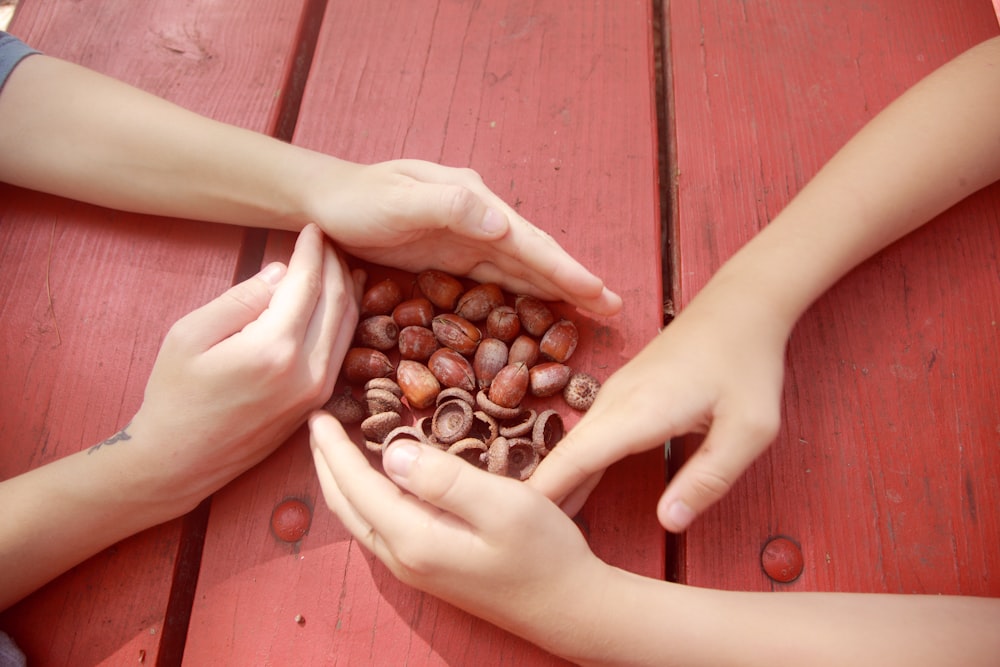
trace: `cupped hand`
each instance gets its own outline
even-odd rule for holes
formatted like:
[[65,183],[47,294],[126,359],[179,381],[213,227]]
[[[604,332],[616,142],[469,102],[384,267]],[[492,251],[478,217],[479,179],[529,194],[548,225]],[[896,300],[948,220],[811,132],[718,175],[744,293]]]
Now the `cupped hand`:
[[769,446],[780,426],[780,399],[784,368],[784,352],[788,330],[762,313],[754,302],[725,291],[707,289],[637,355],[605,382],[590,410],[544,460],[527,483],[575,514],[608,466],[628,455],[663,446],[669,439],[688,434],[706,434],[701,445],[670,482],[656,507],[659,520],[666,529],[680,533],[702,512],[725,495],[751,462]]
[[486,187],[479,175],[471,169],[452,168],[418,160],[397,160],[370,165],[359,165],[337,161],[336,189],[323,182],[317,183],[311,217],[347,252],[367,261],[417,272],[431,267],[484,282],[496,282],[512,292],[533,294],[547,299],[562,300],[601,315],[615,314],[621,307],[621,299],[607,288],[602,281],[570,256],[552,237],[527,221]]
[[524,484],[477,469],[460,458],[415,442],[400,441],[385,449],[382,463],[391,480],[374,470],[337,421],[322,410],[309,419],[314,459],[326,502],[355,538],[381,560],[398,579],[552,650],[565,651],[568,647],[552,643],[586,632],[576,616],[601,607],[590,596],[599,596],[611,569],[593,555],[575,524],[554,504]]
[[287,267],[276,263],[179,320],[168,332],[151,373],[142,405],[127,430],[144,449],[143,458],[152,473],[179,499],[194,504],[268,455],[298,427],[331,393],[358,318],[358,283],[315,225],[309,225],[301,232]]

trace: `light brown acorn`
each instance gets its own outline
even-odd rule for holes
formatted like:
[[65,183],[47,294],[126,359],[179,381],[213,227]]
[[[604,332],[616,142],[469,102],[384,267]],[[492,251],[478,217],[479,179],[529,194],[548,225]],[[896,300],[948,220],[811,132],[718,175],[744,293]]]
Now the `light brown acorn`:
[[455,308],[454,313],[459,316],[473,322],[477,322],[486,319],[492,310],[504,304],[504,297],[499,285],[492,283],[482,283],[470,289],[461,296]]
[[383,351],[388,351],[397,346],[399,327],[390,315],[374,315],[364,319],[358,324],[355,334],[356,341],[360,346],[372,348]]
[[411,360],[401,360],[396,370],[396,379],[410,407],[414,409],[420,409],[429,407],[433,405],[441,388],[439,382],[427,366],[419,362]]
[[383,352],[371,348],[359,347],[349,348],[346,354],[342,369],[347,380],[356,383],[362,383],[374,378],[391,376],[393,369],[393,364]]
[[576,325],[568,319],[560,319],[547,329],[539,344],[539,351],[544,357],[560,363],[565,363],[572,355],[578,346],[579,336]]
[[363,295],[360,306],[361,316],[364,317],[374,315],[388,315],[402,300],[402,291],[398,284],[392,279],[385,279],[369,288]]
[[521,328],[520,321],[514,308],[509,306],[504,305],[493,309],[487,317],[486,324],[486,332],[487,336],[501,340],[506,343],[510,343],[520,334]]
[[440,346],[432,330],[424,326],[410,325],[400,330],[397,341],[399,353],[402,359],[410,359],[420,361],[426,361]]
[[509,365],[501,369],[491,384],[487,394],[490,400],[501,407],[510,408],[518,407],[523,399],[527,391],[529,383],[529,372],[527,366],[521,362],[513,365]]
[[594,377],[584,372],[576,372],[570,379],[563,391],[563,395],[566,402],[572,408],[583,411],[588,410],[592,405],[597,395],[600,388],[600,382]]
[[519,295],[515,300],[515,309],[519,317],[522,328],[533,336],[540,337],[555,321],[555,317],[550,308],[538,298],[527,295]]
[[454,277],[441,271],[431,269],[419,273],[417,277],[417,285],[426,298],[439,308],[446,311],[452,311],[457,300],[464,290],[462,284]]
[[504,342],[495,338],[484,338],[476,349],[473,362],[475,378],[480,389],[488,388],[499,371],[508,364],[508,348]]
[[529,336],[525,335],[520,335],[510,344],[508,359],[508,364],[523,363],[530,368],[536,364],[539,354],[539,347],[537,342]]
[[392,317],[397,324],[401,329],[410,326],[415,326],[430,327],[433,316],[433,305],[429,300],[423,297],[416,297],[399,303],[392,311]]
[[432,329],[439,342],[443,345],[465,355],[471,355],[479,344],[482,336],[480,330],[471,322],[452,313],[445,313],[435,316],[432,322]]
[[532,395],[538,397],[547,397],[552,396],[562,391],[571,377],[573,371],[569,366],[556,362],[544,362],[531,368],[529,372],[529,390]]
[[440,348],[432,354],[427,362],[427,366],[440,383],[446,387],[457,387],[469,392],[475,391],[476,376],[471,363],[464,357],[456,351],[450,348]]

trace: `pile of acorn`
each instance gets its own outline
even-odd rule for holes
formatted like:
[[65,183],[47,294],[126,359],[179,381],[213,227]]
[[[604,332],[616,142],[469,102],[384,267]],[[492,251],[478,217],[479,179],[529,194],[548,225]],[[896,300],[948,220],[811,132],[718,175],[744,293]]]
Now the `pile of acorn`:
[[[378,452],[397,438],[410,438],[439,447],[491,472],[527,480],[540,461],[564,436],[562,416],[555,409],[534,410],[521,405],[526,396],[545,398],[561,394],[570,408],[588,410],[600,386],[595,378],[566,365],[578,345],[578,331],[573,321],[557,317],[545,303],[532,296],[518,295],[509,306],[507,296],[496,283],[482,283],[467,290],[460,280],[442,271],[428,270],[417,275],[416,283],[421,295],[405,300],[400,285],[390,278],[372,285],[363,296],[354,346],[347,352],[341,372],[347,389],[332,396],[326,407],[344,424],[359,423],[369,450]],[[414,412],[434,409],[432,415],[403,421],[407,407]],[[364,386],[364,402],[354,397],[353,387]]]

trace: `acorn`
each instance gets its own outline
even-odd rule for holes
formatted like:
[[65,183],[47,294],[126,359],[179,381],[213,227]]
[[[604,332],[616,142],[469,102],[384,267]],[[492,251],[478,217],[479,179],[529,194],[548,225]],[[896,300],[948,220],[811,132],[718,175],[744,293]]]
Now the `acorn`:
[[452,311],[457,300],[464,290],[462,283],[452,276],[439,270],[426,270],[417,275],[417,284],[419,289],[429,301],[439,308],[446,311]]
[[567,319],[560,319],[547,330],[539,343],[539,351],[544,357],[563,364],[571,357],[577,346],[579,339],[577,327],[573,322]]
[[457,387],[469,392],[475,391],[476,376],[471,363],[464,357],[456,351],[450,348],[440,348],[432,354],[428,361],[427,366],[435,377],[446,387]]
[[487,336],[501,340],[506,343],[509,343],[517,337],[521,330],[521,326],[520,321],[514,308],[509,306],[504,305],[494,308],[487,317],[486,324],[486,332]]
[[416,297],[399,303],[392,311],[392,318],[401,329],[410,326],[415,326],[430,327],[433,316],[433,304],[427,299],[423,297]]
[[346,354],[342,368],[344,375],[349,382],[362,383],[374,378],[391,376],[393,369],[393,364],[383,352],[371,348],[361,347],[349,348]]
[[346,387],[342,393],[334,394],[326,404],[325,409],[331,413],[341,424],[352,424],[361,422],[365,417],[365,406],[353,396],[350,387]]
[[439,382],[427,366],[419,362],[411,360],[401,360],[396,370],[396,379],[410,407],[414,409],[420,409],[429,407],[434,404],[436,398],[441,388]]
[[374,388],[366,391],[365,396],[366,406],[367,404],[368,415],[374,415],[383,412],[396,412],[402,414],[403,410],[403,406],[399,398],[392,392],[385,389]]
[[481,339],[482,335],[478,328],[471,322],[452,313],[446,313],[435,316],[432,322],[432,329],[439,342],[443,345],[453,349],[462,354],[471,355],[475,350]]
[[470,289],[461,296],[455,308],[454,313],[463,318],[473,322],[477,322],[486,319],[492,310],[504,304],[504,297],[499,285],[492,283],[482,283]]
[[388,351],[397,346],[399,327],[390,315],[375,315],[364,319],[358,324],[355,335],[356,341],[360,346],[372,348],[383,351]]
[[563,395],[566,402],[569,406],[577,410],[586,411],[591,407],[597,395],[600,388],[600,383],[595,377],[583,372],[578,372],[573,374],[563,391]]
[[487,394],[490,401],[504,408],[513,408],[519,406],[527,391],[529,382],[529,372],[527,366],[521,362],[513,365],[509,365],[500,370],[491,384]]
[[432,330],[424,326],[410,325],[400,330],[397,341],[399,353],[402,359],[410,359],[420,361],[426,361],[440,346]]
[[509,364],[523,363],[530,368],[536,363],[539,353],[539,347],[537,342],[529,336],[525,335],[520,335],[511,344],[509,349],[508,360]]
[[387,435],[393,430],[401,425],[401,416],[395,412],[382,412],[373,415],[364,420],[361,424],[361,430],[367,440],[373,443],[382,443]]
[[515,309],[520,320],[522,328],[533,336],[540,337],[555,321],[555,317],[550,308],[538,298],[527,295],[519,295],[515,301]]
[[561,392],[569,380],[573,371],[569,366],[556,362],[545,362],[532,367],[529,372],[529,389],[531,394],[536,397],[549,397]]
[[504,342],[495,338],[487,338],[482,340],[475,352],[473,363],[474,374],[480,389],[488,388],[499,371],[508,364],[508,348]]
[[385,279],[371,287],[363,294],[360,305],[360,313],[362,317],[374,315],[388,315],[402,300],[402,291],[398,284],[392,279]]

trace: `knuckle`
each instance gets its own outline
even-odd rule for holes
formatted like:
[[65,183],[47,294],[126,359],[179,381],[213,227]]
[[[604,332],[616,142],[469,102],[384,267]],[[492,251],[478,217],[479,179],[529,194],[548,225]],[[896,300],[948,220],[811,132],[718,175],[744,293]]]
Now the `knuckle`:
[[689,482],[689,487],[693,496],[697,500],[695,504],[702,507],[728,494],[733,485],[733,481],[713,471],[703,469],[694,472]]
[[478,203],[478,199],[474,193],[466,187],[458,185],[452,185],[444,189],[442,196],[444,209],[448,220],[454,222],[458,222],[462,220],[474,210]]

